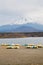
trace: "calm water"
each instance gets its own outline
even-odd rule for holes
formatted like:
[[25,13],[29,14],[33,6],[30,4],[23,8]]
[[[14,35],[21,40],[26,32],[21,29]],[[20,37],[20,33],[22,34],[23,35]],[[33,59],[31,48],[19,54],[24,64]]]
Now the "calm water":
[[6,43],[13,44],[11,43],[20,44],[27,44],[31,43],[31,44],[35,43],[36,44],[40,43],[43,44],[43,37],[30,37],[26,38],[0,38],[0,45],[2,43]]

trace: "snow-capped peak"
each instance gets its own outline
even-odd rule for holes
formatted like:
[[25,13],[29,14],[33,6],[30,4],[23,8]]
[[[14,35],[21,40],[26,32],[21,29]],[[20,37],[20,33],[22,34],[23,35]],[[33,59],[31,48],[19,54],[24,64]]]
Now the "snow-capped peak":
[[14,19],[13,20],[14,23],[12,24],[24,24],[32,22],[32,18],[28,17],[25,17],[19,16]]

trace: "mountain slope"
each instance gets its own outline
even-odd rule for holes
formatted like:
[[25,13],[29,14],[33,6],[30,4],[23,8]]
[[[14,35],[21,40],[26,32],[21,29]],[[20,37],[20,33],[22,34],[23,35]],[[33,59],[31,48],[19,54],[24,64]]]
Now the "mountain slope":
[[43,32],[43,25],[32,23],[27,23],[27,24],[15,25],[17,24],[11,25],[6,25],[0,26],[0,32]]
[[21,26],[17,28],[16,27],[15,32],[39,32],[40,30],[34,28],[29,26]]

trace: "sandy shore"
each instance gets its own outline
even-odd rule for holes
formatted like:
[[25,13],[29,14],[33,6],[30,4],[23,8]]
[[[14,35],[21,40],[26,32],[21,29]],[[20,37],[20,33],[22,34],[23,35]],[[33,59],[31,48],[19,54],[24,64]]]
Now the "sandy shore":
[[43,48],[37,49],[7,49],[0,47],[0,65],[43,65]]

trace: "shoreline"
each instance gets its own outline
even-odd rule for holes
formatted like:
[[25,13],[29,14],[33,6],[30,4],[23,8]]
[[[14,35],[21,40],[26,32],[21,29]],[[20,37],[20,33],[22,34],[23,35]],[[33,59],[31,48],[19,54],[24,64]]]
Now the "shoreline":
[[43,48],[37,49],[7,49],[0,47],[0,65],[43,65]]
[[15,32],[17,33],[10,32],[6,33],[8,32],[3,32],[5,33],[0,33],[0,38],[21,38],[32,37],[43,37],[43,32]]

